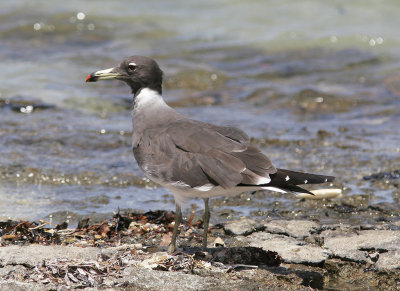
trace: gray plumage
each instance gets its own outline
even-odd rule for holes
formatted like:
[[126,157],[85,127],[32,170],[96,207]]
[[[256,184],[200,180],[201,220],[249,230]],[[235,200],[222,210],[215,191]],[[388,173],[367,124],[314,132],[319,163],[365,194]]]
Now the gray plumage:
[[[178,227],[180,222],[181,210],[180,206],[188,199],[195,197],[202,197],[205,202],[204,224],[207,229],[209,216],[208,198],[222,195],[227,196],[235,195],[245,191],[252,191],[260,189],[312,193],[298,186],[302,184],[316,184],[333,181],[334,177],[297,172],[275,168],[271,161],[258,147],[250,144],[249,138],[242,130],[231,127],[215,125],[186,118],[167,105],[162,98],[162,80],[163,74],[157,63],[150,58],[139,56],[133,56],[126,59],[117,67],[95,72],[86,77],[86,82],[93,82],[104,79],[118,79],[128,84],[132,90],[133,96],[133,109],[132,113],[133,129],[132,143],[134,156],[140,167],[149,178],[171,190],[177,203],[176,222],[169,251],[174,251]],[[207,247],[207,231],[204,232],[203,248]]]
[[157,180],[176,182],[180,181],[188,185],[192,188],[210,184],[228,189],[241,184],[255,185],[258,176],[265,177],[270,174],[276,173],[276,169],[268,158],[257,148],[249,144],[249,139],[245,133],[240,130],[230,127],[223,127],[183,118],[167,124],[163,123],[153,128],[134,131],[134,138],[133,151],[138,164],[148,175]]

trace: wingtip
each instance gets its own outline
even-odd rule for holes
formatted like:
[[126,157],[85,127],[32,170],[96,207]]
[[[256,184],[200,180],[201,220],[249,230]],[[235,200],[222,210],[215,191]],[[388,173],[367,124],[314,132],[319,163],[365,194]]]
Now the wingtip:
[[331,176],[326,176],[325,181],[326,182],[333,182],[336,178],[337,177]]

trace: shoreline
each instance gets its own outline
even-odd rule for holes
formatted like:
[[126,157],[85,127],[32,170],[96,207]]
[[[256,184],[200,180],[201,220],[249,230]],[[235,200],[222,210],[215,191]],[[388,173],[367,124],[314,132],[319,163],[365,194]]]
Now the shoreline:
[[2,232],[0,252],[0,285],[2,289],[17,290],[63,290],[70,289],[97,290],[123,290],[127,288],[145,290],[208,290],[241,289],[252,290],[268,288],[294,290],[355,288],[361,286],[381,290],[399,290],[400,286],[400,222],[375,225],[353,226],[344,224],[326,225],[310,220],[254,220],[246,217],[209,227],[209,248],[207,253],[201,252],[202,221],[190,218],[182,224],[178,242],[179,252],[169,255],[166,251],[170,238],[174,213],[165,211],[151,211],[143,213],[116,214],[112,219],[91,225],[87,220],[80,222],[80,229],[68,229],[61,225],[53,226],[25,221],[19,222],[2,222]]

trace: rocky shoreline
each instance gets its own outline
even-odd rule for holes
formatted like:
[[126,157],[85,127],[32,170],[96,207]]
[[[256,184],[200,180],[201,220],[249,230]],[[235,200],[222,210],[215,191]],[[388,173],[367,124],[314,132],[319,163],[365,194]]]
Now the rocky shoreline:
[[255,220],[245,217],[210,227],[210,245],[207,253],[200,252],[202,221],[189,217],[182,226],[179,241],[180,251],[170,255],[165,252],[171,235],[173,212],[156,211],[144,213],[117,214],[110,220],[91,225],[87,220],[81,221],[78,229],[68,229],[66,225],[50,225],[45,222],[8,221],[1,223],[0,272],[0,289],[5,290],[62,290],[73,289],[96,290],[227,290],[257,290],[261,289],[284,290],[308,290],[313,289],[336,290],[367,290],[400,290],[400,222],[375,225],[353,226],[344,224],[328,225],[309,220]]

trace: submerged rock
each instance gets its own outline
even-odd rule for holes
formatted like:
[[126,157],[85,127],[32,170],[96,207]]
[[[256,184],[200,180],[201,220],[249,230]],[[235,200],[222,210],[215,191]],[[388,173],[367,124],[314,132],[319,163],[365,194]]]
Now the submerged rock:
[[373,174],[368,176],[364,176],[363,179],[366,180],[376,181],[380,180],[384,180],[400,179],[400,170],[392,170],[394,171],[381,172]]
[[17,98],[9,99],[0,99],[0,108],[9,108],[14,111],[16,112],[23,113],[31,113],[34,111],[39,110],[54,109],[55,105],[43,103],[41,101],[37,100],[27,100],[16,97]]

